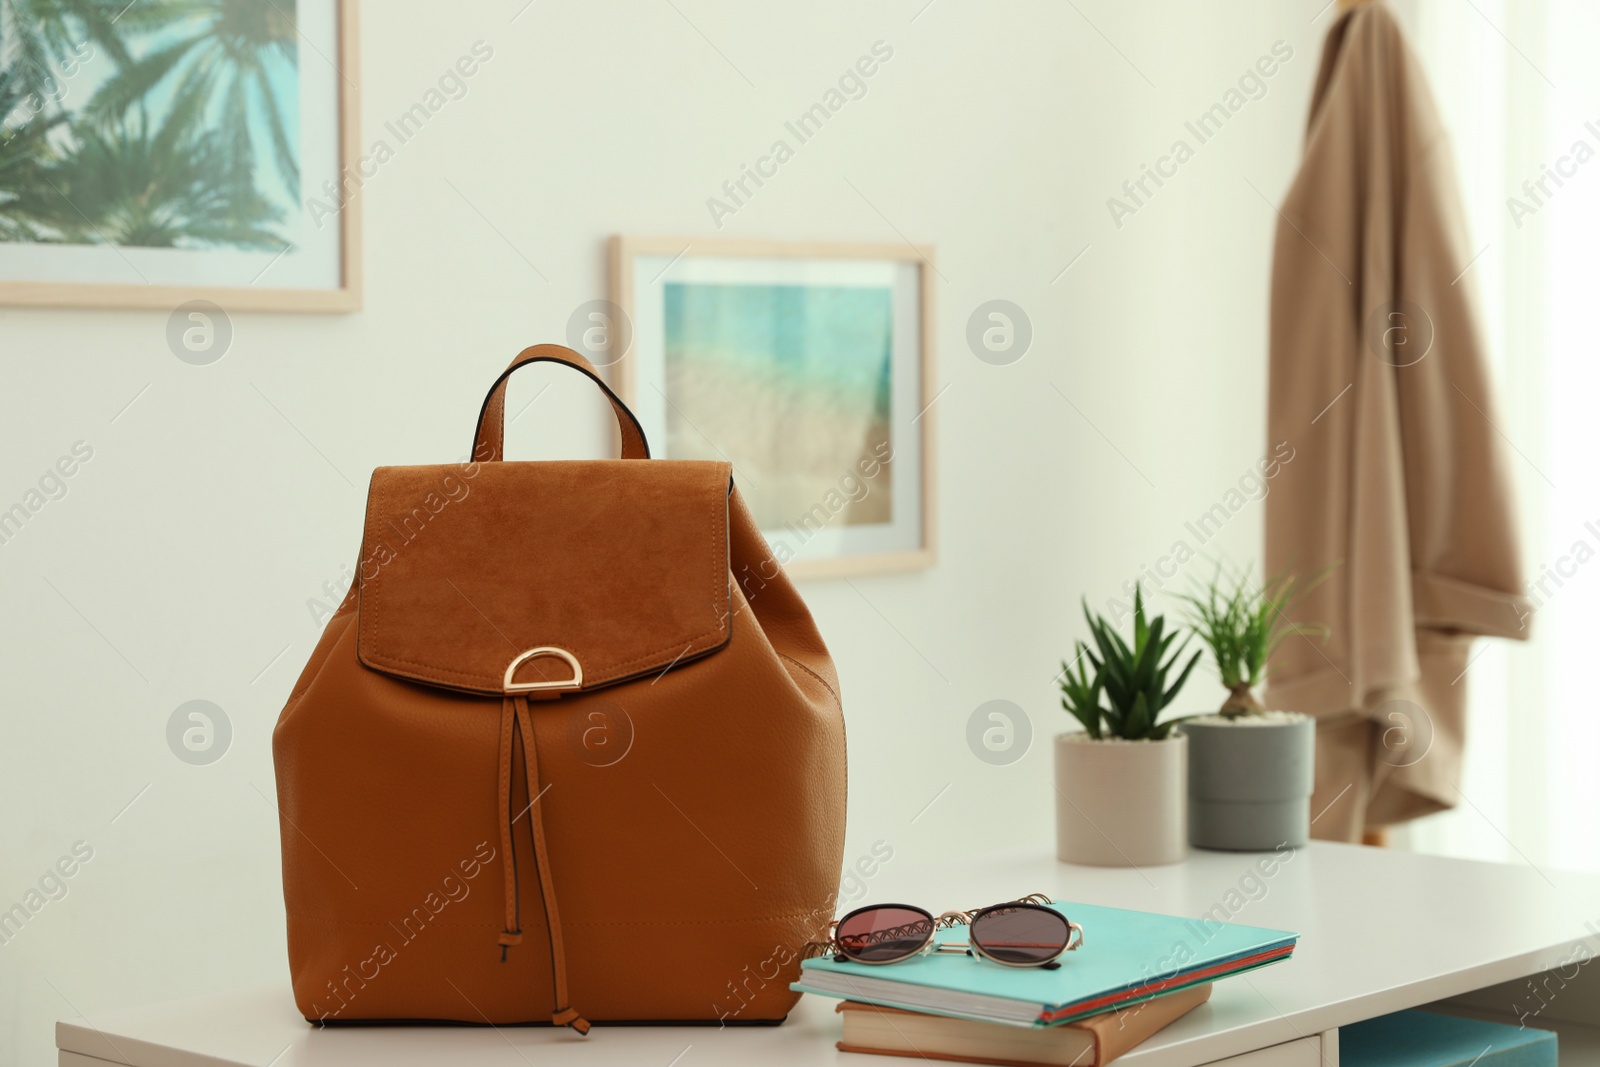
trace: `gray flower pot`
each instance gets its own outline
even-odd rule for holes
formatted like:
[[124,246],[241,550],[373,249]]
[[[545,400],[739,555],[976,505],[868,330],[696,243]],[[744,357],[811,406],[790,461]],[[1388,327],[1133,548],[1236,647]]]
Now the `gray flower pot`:
[[1188,739],[1189,840],[1195,847],[1220,850],[1265,851],[1284,845],[1299,847],[1308,841],[1314,773],[1315,721],[1309,715],[1282,722],[1247,723],[1213,718],[1190,720],[1178,728]]

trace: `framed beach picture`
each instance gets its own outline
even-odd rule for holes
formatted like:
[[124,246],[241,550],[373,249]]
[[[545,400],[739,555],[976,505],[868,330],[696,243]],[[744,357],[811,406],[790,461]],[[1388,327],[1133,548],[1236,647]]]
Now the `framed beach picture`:
[[0,4],[0,303],[13,305],[171,308],[194,299],[210,300],[226,309],[344,311],[360,305],[357,151],[357,37],[355,0],[207,0],[102,4],[91,0],[32,0],[23,6]]
[[611,353],[621,393],[641,420],[657,458],[729,460],[739,489],[779,560],[796,577],[826,577],[927,567],[934,561],[932,250],[908,246],[647,238],[613,237],[611,249],[612,300],[622,320],[611,332],[624,351]]

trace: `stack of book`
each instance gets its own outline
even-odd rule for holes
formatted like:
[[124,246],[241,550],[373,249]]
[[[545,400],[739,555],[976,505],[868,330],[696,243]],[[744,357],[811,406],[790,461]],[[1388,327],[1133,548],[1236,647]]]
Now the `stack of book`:
[[1060,1026],[1034,1028],[915,1012],[845,1000],[837,1007],[843,1018],[843,1035],[837,1046],[841,1051],[950,1060],[1017,1067],[1041,1065],[1064,1067],[1102,1067],[1210,998],[1211,984],[1203,983],[1122,1009],[1116,1009]]
[[[1084,946],[1062,957],[1059,969],[1015,968],[960,954],[931,954],[885,966],[865,965],[838,958],[805,960],[795,989],[844,999],[841,1050],[997,1064],[1061,1064],[1070,1067],[1101,1067],[1207,1000],[1214,981],[1290,958],[1298,937],[1292,933],[1203,919],[1190,919],[1060,901],[1051,906],[1084,928]],[[940,941],[966,941],[967,929],[958,926],[938,933]]]

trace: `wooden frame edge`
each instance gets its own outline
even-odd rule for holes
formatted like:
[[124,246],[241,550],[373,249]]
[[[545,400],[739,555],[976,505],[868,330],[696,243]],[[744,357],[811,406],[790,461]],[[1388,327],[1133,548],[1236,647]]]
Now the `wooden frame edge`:
[[614,364],[613,385],[625,404],[632,405],[636,385],[633,326],[634,312],[634,297],[632,272],[629,268],[634,253],[623,235],[613,235],[608,239],[607,256],[607,298],[626,318],[628,325],[628,345],[622,355]]
[[[270,311],[334,313],[361,311],[363,304],[361,245],[361,200],[359,186],[352,185],[340,214],[341,252],[341,283],[339,289],[289,289],[267,290],[239,287],[15,281],[0,281],[0,307],[53,309],[68,308],[117,310],[130,309],[173,308],[189,300],[206,299],[229,311]],[[359,157],[359,0],[336,0],[339,62],[339,174],[340,180]]]

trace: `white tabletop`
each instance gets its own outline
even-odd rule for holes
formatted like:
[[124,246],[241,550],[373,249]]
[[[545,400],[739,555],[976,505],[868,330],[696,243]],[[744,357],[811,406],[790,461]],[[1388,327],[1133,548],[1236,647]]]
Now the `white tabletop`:
[[[1218,983],[1210,1001],[1117,1062],[1140,1067],[1180,1067],[1214,1060],[1553,968],[1582,940],[1600,956],[1600,876],[1447,859],[1362,847],[1315,843],[1263,878],[1256,865],[1261,855],[1197,852],[1184,865],[1136,870],[1073,867],[1036,853],[962,858],[940,870],[888,863],[872,881],[864,900],[909,900],[937,910],[972,907],[1037,891],[1070,900],[1198,917],[1220,904],[1236,922],[1297,931],[1302,937],[1292,960]],[[449,1064],[557,1067],[561,1064],[698,1067],[705,1064],[813,1065],[862,1062],[834,1050],[840,1027],[831,1000],[806,995],[785,1024],[775,1027],[596,1027],[588,1038],[546,1027],[312,1027],[296,1013],[286,980],[281,986],[222,994],[57,1023],[58,1048],[134,1067],[305,1067]]]

